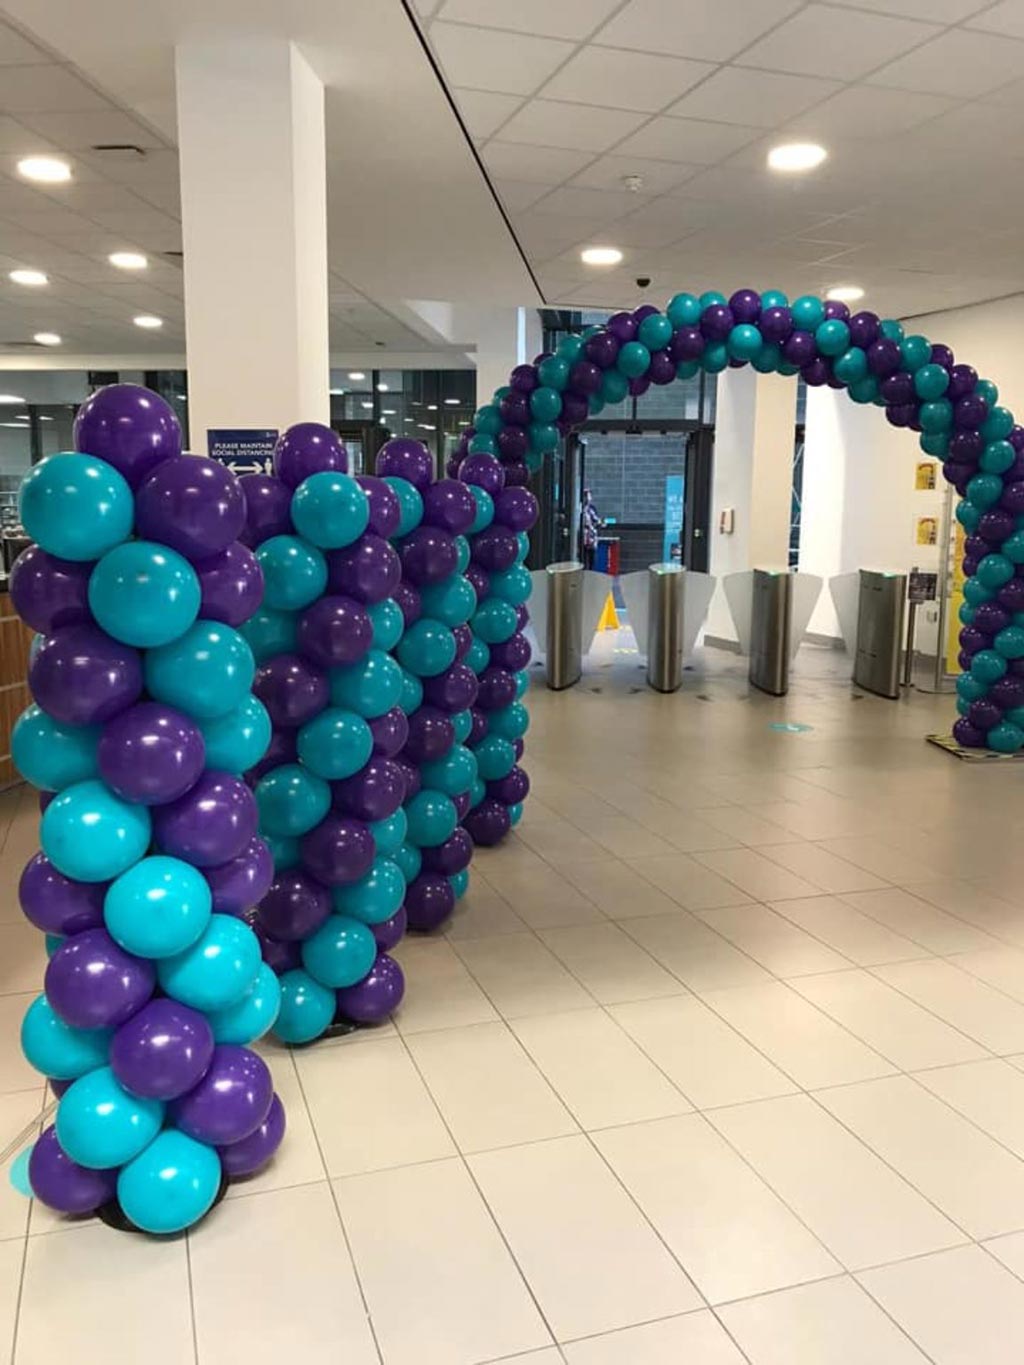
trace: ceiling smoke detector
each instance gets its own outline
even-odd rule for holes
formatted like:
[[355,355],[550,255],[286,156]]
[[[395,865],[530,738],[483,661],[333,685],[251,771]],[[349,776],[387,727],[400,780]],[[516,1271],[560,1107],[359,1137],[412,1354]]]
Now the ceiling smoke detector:
[[623,177],[622,183],[626,191],[632,194],[639,194],[643,187],[643,177],[637,174],[630,174]]

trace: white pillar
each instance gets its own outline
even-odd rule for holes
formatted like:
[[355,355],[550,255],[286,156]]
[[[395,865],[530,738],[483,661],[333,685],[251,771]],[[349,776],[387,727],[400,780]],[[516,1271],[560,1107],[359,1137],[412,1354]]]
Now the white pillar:
[[477,323],[476,370],[477,407],[489,403],[495,390],[507,383],[510,372],[516,365],[530,361],[541,351],[542,333],[539,315],[535,308],[495,308],[482,312]]
[[195,453],[205,453],[208,428],[280,428],[301,420],[329,420],[329,373],[324,86],[295,45],[283,39],[234,39],[220,43],[187,43],[176,50],[176,70],[191,440]]
[[[788,555],[796,406],[796,381],[785,377],[762,375],[747,367],[726,370],[718,376],[710,540],[710,572],[719,579],[708,617],[707,632],[711,637],[735,641],[737,637],[721,583],[726,575],[756,567],[786,567]],[[731,512],[732,530],[722,529],[723,513],[727,524]]]

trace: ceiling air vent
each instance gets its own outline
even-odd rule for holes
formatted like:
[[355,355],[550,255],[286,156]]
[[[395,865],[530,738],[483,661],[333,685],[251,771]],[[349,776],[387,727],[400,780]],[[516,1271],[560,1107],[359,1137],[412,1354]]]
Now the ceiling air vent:
[[145,159],[147,155],[146,150],[136,144],[102,143],[92,145],[91,150],[96,153],[122,159]]

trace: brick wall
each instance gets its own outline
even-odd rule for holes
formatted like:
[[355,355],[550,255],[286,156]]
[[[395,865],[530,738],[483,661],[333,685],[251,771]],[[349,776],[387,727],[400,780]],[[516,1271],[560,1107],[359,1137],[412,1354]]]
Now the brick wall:
[[618,432],[605,436],[596,433],[587,435],[585,482],[590,489],[599,515],[603,518],[614,517],[619,524],[662,527],[664,521],[665,479],[667,475],[683,475],[685,468],[685,436],[681,434],[663,436],[625,437]]

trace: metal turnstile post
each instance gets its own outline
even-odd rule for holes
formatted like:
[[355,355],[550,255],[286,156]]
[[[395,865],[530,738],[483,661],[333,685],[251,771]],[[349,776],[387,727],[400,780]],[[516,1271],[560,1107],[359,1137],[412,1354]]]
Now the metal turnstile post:
[[793,578],[788,572],[754,569],[753,575],[749,682],[755,687],[772,695],[781,696],[788,692],[790,648],[790,630]]
[[860,581],[857,632],[853,678],[855,685],[881,696],[896,700],[900,694],[900,660],[903,641],[907,586],[906,574],[860,570]]
[[582,672],[582,641],[583,565],[577,561],[564,561],[549,565],[546,570],[548,599],[546,653],[546,679],[548,687],[555,691],[570,687],[580,680]]
[[680,565],[670,562],[649,565],[648,622],[648,651],[647,682],[654,689],[664,693],[674,692],[681,686],[683,662],[683,619],[684,571]]

